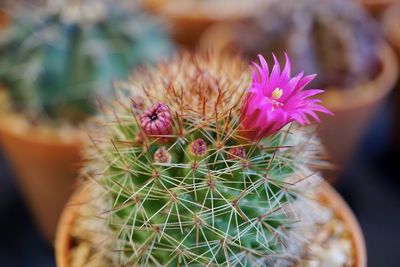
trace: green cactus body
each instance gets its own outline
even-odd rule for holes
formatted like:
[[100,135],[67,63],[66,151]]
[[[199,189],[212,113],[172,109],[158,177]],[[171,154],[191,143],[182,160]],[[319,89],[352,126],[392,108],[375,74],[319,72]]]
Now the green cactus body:
[[167,55],[172,47],[164,34],[150,18],[131,8],[126,8],[123,4],[126,0],[116,4],[111,1],[55,1],[38,7],[20,6],[10,12],[13,20],[9,27],[1,33],[0,42],[1,53],[0,68],[0,82],[8,89],[15,109],[42,119],[60,120],[74,123],[79,122],[88,115],[94,113],[95,95],[105,96],[110,95],[111,80],[123,78],[132,67],[144,61],[148,62]]
[[[315,224],[315,214],[302,219],[311,209],[307,196],[311,194],[320,177],[306,167],[312,163],[317,165],[318,141],[311,137],[308,128],[301,128],[293,124],[274,135],[255,143],[243,141],[238,135],[239,106],[250,80],[250,74],[242,64],[242,60],[208,55],[196,56],[185,54],[171,63],[132,77],[129,81],[116,84],[120,98],[106,115],[100,118],[102,127],[95,129],[92,148],[87,152],[90,161],[84,173],[101,189],[100,196],[94,200],[100,203],[101,211],[98,215],[108,226],[107,240],[103,243],[104,255],[108,255],[117,266],[268,266],[274,264],[290,264],[296,261],[304,251],[308,232],[301,233],[302,237],[293,237],[306,223]],[[144,134],[139,115],[160,101],[170,108],[173,119],[171,136],[161,138]]]

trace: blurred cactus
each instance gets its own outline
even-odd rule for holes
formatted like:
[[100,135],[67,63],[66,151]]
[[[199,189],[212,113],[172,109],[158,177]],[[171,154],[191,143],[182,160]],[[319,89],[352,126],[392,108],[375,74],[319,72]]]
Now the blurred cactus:
[[252,58],[259,53],[272,52],[283,56],[283,52],[287,52],[294,62],[294,71],[303,70],[307,73],[318,73],[318,82],[313,85],[322,88],[333,86],[341,88],[351,88],[374,77],[379,70],[378,49],[380,38],[380,32],[374,22],[355,1],[341,0],[272,0],[267,8],[263,10],[252,20],[235,26],[234,31],[234,45]]
[[88,115],[94,112],[95,95],[108,95],[112,80],[124,77],[133,66],[144,61],[153,61],[161,56],[167,55],[171,48],[167,38],[158,28],[157,24],[134,7],[126,1],[93,1],[89,0],[81,1],[74,0],[70,1],[61,0],[28,6],[27,3],[18,6],[9,4],[8,8],[12,21],[8,28],[0,36],[0,83],[7,88],[13,103],[13,107],[16,111],[23,112],[33,119],[50,119],[54,121],[62,120],[74,123],[80,121]]
[[[323,213],[315,209],[316,202],[310,198],[320,177],[308,168],[311,164],[318,165],[319,143],[313,136],[311,129],[290,123],[284,128],[257,141],[245,140],[241,135],[239,115],[252,75],[240,59],[222,56],[184,54],[170,63],[132,76],[129,81],[116,83],[116,91],[120,96],[110,111],[100,118],[100,127],[96,127],[93,136],[93,145],[88,152],[88,162],[85,173],[95,182],[91,192],[100,185],[100,197],[93,198],[104,212],[99,212],[97,218],[102,217],[108,226],[108,230],[102,233],[101,254],[109,256],[115,266],[269,266],[273,264],[287,265],[298,261],[306,251],[306,244],[314,238],[316,222]],[[272,98],[277,107],[265,112],[276,112],[284,106],[277,103],[300,93],[302,89],[314,76],[301,77],[297,76],[288,82],[290,67],[285,67],[279,82],[284,86],[279,95],[273,94]],[[296,107],[295,103],[317,93],[306,89],[303,97],[290,100],[291,106]],[[297,107],[307,113],[312,111],[317,100],[310,100],[308,111],[304,105]],[[272,84],[280,68],[276,65],[270,77]],[[253,84],[257,83],[257,78],[253,75]],[[295,86],[297,91],[288,95]]]

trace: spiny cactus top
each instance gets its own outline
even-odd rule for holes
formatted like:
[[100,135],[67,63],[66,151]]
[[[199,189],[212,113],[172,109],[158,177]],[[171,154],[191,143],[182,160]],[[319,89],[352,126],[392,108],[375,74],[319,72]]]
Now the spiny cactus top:
[[11,2],[6,10],[11,18],[9,26],[0,33],[0,82],[8,91],[15,110],[23,112],[34,119],[48,119],[52,122],[79,122],[94,111],[96,95],[109,95],[110,83],[127,75],[133,66],[144,61],[153,61],[168,54],[171,48],[169,41],[159,26],[149,17],[143,14],[131,1],[89,0],[60,0],[36,3],[31,6],[27,3],[19,5]]
[[251,58],[259,53],[276,53],[281,63],[284,61],[283,52],[287,52],[294,62],[293,67],[295,71],[303,70],[309,73],[318,72],[319,80],[313,82],[314,86],[321,87],[333,86],[348,89],[374,78],[379,69],[379,44],[382,38],[379,29],[373,20],[355,1],[339,0],[271,0],[266,8],[247,22],[234,25],[233,44]]
[[306,245],[312,238],[318,217],[315,212],[315,202],[306,197],[313,194],[319,176],[309,169],[309,164],[318,164],[319,145],[310,128],[299,126],[311,123],[309,117],[317,118],[316,112],[330,113],[311,96],[322,91],[303,89],[314,77],[301,74],[291,78],[289,59],[281,74],[279,63],[275,64],[270,73],[264,58],[260,56],[261,66],[255,63],[252,72],[239,58],[210,54],[183,54],[170,62],[132,76],[128,81],[116,84],[119,97],[100,120],[100,125],[92,134],[93,144],[88,153],[88,163],[84,172],[102,189],[99,198],[99,218],[103,218],[106,228],[102,244],[105,254],[118,266],[263,266],[296,262],[306,251]]

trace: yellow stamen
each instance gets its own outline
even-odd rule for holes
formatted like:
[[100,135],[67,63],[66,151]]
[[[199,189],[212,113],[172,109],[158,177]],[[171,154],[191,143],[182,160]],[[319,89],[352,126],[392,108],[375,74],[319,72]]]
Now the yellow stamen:
[[280,99],[283,94],[283,90],[281,88],[277,88],[272,92],[272,96],[271,97],[276,100]]

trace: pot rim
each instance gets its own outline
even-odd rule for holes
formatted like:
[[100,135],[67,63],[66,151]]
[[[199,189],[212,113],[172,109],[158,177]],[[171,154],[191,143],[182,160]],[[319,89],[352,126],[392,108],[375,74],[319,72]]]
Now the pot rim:
[[0,138],[6,139],[6,136],[11,136],[18,139],[25,140],[45,146],[51,146],[55,145],[60,146],[75,146],[84,143],[87,138],[87,136],[84,131],[77,127],[67,126],[51,127],[44,124],[32,125],[23,115],[14,112],[4,111],[5,112],[0,111],[0,115],[2,118],[0,121]]
[[[142,5],[147,9],[162,16],[170,18],[177,21],[188,21],[200,23],[208,22],[209,23],[230,20],[240,20],[248,17],[255,11],[259,9],[259,5],[265,2],[262,0],[251,0],[256,3],[250,5],[247,4],[244,6],[249,8],[237,8],[237,6],[231,7],[230,11],[222,14],[217,15],[209,11],[211,10],[215,10],[215,1],[208,1],[211,3],[198,3],[197,1],[167,0],[142,0]],[[220,2],[224,4],[224,1]]]
[[78,145],[83,143],[86,137],[85,133],[81,130],[77,128],[71,127],[57,127],[53,128],[42,125],[33,125],[29,123],[26,119],[21,116],[15,116],[11,114],[7,113],[6,115],[2,114],[2,119],[0,123],[0,135],[7,136],[12,136],[15,138],[26,140],[46,146],[47,145],[69,146],[74,145],[72,146]]
[[335,87],[331,87],[326,89],[321,101],[325,101],[325,105],[332,110],[351,110],[359,108],[359,107],[369,105],[384,98],[393,90],[398,79],[398,73],[399,67],[396,59],[396,55],[394,51],[386,41],[382,41],[379,45],[379,52],[378,59],[379,57],[381,67],[379,73],[371,80],[363,83],[351,89],[342,89]]
[[[355,267],[367,267],[367,252],[365,242],[361,228],[354,214],[347,204],[331,185],[324,181],[319,188],[320,197],[322,202],[324,202],[335,211],[335,213],[343,222],[346,226],[352,237],[352,241],[354,248],[355,261],[356,261]],[[71,258],[70,249],[70,245],[72,241],[71,233],[74,226],[75,221],[78,216],[78,210],[79,206],[85,204],[89,199],[88,187],[85,188],[74,193],[65,207],[60,218],[57,229],[55,243],[55,250],[57,267],[70,267],[69,263]]]
[[369,7],[380,6],[384,6],[399,2],[396,0],[359,0],[360,3],[364,5],[371,6]]
[[67,203],[64,208],[60,217],[56,231],[56,236],[54,246],[55,246],[56,266],[59,267],[69,267],[70,257],[71,259],[70,249],[70,245],[72,242],[72,237],[70,234],[74,226],[74,223],[78,216],[78,210],[79,206],[84,205],[89,199],[89,193],[86,188],[81,190],[78,190],[72,195]]
[[400,1],[398,1],[397,4],[392,5],[387,8],[384,13],[382,18],[382,22],[384,29],[384,31],[388,38],[390,43],[394,46],[398,53],[400,53],[400,31],[397,29],[400,29]]
[[367,267],[367,250],[365,241],[362,229],[356,217],[351,209],[340,194],[329,184],[324,181],[319,189],[321,193],[320,194],[322,201],[326,201],[327,205],[333,209],[338,217],[342,220],[347,227],[352,236],[352,238],[356,263],[355,266],[358,267]]

